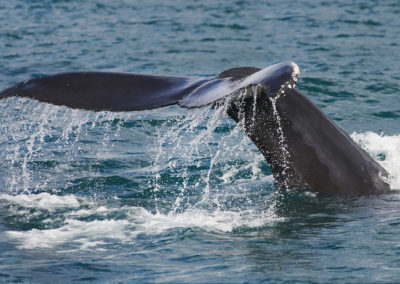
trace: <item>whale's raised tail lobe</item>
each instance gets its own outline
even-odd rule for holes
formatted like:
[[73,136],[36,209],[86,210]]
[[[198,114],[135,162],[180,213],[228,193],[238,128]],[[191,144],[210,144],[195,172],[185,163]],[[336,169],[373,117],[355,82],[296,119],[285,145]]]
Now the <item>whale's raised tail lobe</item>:
[[57,105],[63,105],[73,108],[95,111],[135,111],[158,108],[178,103],[182,107],[199,107],[213,103],[249,85],[261,83],[268,84],[275,88],[280,87],[287,79],[292,77],[293,69],[298,65],[288,62],[274,65],[264,69],[249,67],[243,67],[230,69],[213,78],[202,78],[159,76],[128,73],[94,72],[80,72],[62,73],[23,81],[0,92],[0,99],[15,96],[25,97]]
[[38,78],[31,79],[17,84],[4,90],[0,94],[0,98],[15,96],[25,97],[57,105],[64,105],[73,108],[95,111],[134,111],[157,108],[175,104],[186,94],[201,84],[203,80],[177,77],[171,77],[121,73],[95,72],[75,72],[71,73],[64,73]]

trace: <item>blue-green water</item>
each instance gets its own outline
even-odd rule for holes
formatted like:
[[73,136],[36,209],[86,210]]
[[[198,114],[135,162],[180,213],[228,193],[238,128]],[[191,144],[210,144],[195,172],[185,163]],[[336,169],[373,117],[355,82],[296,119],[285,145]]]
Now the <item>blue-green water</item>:
[[[309,193],[277,192],[268,166],[259,152],[242,131],[223,113],[209,108],[189,110],[174,106],[151,111],[123,113],[94,113],[53,106],[24,99],[10,98],[0,102],[0,281],[49,282],[93,281],[110,282],[331,282],[384,283],[400,281],[400,194],[395,190],[391,194],[353,199],[321,198]],[[265,66],[283,61],[295,61],[301,68],[299,87],[391,173],[391,188],[400,189],[400,4],[397,0],[377,1],[186,1],[77,1],[69,0],[21,1],[0,1],[0,89],[34,76],[78,70],[100,70],[187,76],[213,76],[224,70],[238,66]]]

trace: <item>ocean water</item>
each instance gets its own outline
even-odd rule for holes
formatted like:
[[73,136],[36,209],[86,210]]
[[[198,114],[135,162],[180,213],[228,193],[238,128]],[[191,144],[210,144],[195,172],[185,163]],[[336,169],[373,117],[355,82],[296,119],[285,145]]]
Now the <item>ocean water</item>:
[[232,67],[243,66],[265,67],[283,61],[294,61],[300,66],[301,74],[297,87],[307,95],[390,173],[391,194],[354,198],[328,198],[305,192],[277,192],[268,164],[243,131],[222,111],[208,107],[188,110],[173,106],[149,111],[120,113],[73,110],[20,98],[0,100],[0,281],[45,282],[185,282],[392,283],[400,281],[400,5],[398,0],[310,1],[133,1],[16,0],[0,2],[0,89],[35,76],[79,70],[111,71],[169,75],[210,77]]

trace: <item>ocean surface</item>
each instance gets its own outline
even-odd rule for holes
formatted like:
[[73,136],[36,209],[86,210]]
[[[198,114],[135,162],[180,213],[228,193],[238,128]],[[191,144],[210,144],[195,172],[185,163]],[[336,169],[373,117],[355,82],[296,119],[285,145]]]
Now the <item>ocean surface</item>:
[[268,165],[261,154],[246,135],[224,112],[207,107],[189,110],[173,106],[149,111],[118,113],[74,110],[20,98],[0,100],[0,281],[43,282],[181,282],[392,283],[400,281],[400,4],[397,0],[282,1],[208,0],[201,1],[66,0],[2,0],[0,4],[0,90],[31,77],[80,70],[129,72],[166,75],[211,77],[229,68],[241,66],[256,66],[261,68],[284,61],[296,61],[301,71],[298,87],[390,173],[391,194],[356,198],[322,197],[309,192],[277,191]]

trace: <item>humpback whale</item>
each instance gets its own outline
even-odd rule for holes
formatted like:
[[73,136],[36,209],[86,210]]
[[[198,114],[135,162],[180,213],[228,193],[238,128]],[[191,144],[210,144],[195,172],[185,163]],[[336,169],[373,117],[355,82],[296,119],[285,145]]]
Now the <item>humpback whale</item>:
[[63,73],[31,79],[18,83],[0,92],[0,99],[15,96],[25,97],[53,104],[94,111],[137,111],[158,108],[175,104],[185,108],[194,108],[210,105],[217,107],[224,105],[229,116],[241,125],[243,129],[261,152],[269,164],[278,188],[294,188],[310,190],[319,194],[353,196],[384,193],[390,190],[387,180],[388,172],[374,160],[310,100],[295,87],[300,72],[298,66],[292,62],[283,62],[263,69],[252,67],[242,67],[229,69],[212,78],[173,77],[125,73],[95,72],[79,72]]

